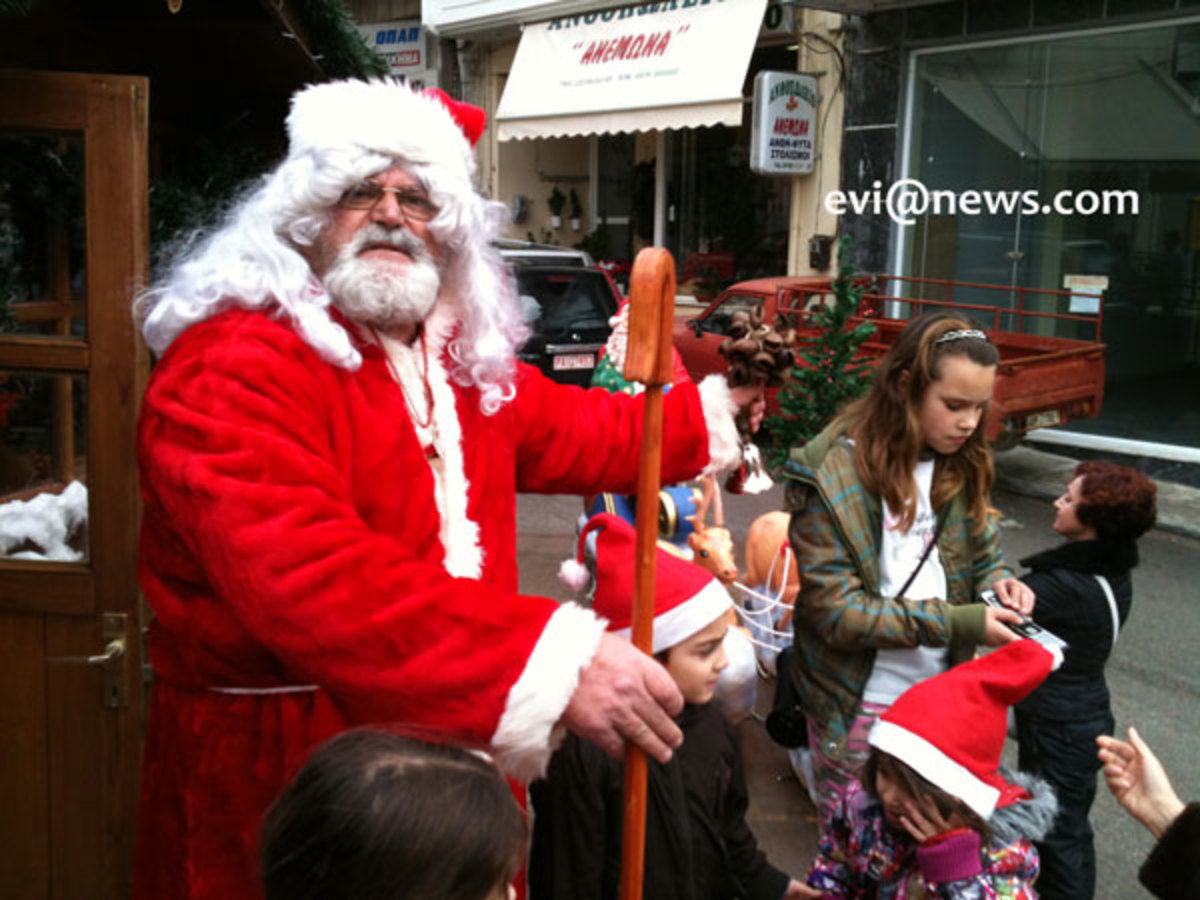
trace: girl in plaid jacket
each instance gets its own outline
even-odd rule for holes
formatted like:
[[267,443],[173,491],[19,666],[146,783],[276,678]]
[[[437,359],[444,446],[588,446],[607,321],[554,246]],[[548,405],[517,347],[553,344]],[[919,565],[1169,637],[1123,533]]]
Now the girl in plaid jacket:
[[[869,726],[904,690],[972,656],[978,644],[1000,645],[1017,638],[1006,626],[1032,610],[1033,592],[1012,576],[1002,556],[989,498],[994,474],[984,426],[999,355],[985,333],[958,315],[940,314],[916,318],[905,327],[878,368],[869,393],[846,409],[820,436],[794,451],[784,473],[789,478],[790,540],[803,571],[794,620],[795,653],[790,674],[808,718],[820,826],[823,834],[866,758]],[[1006,608],[986,607],[978,598],[992,588]]]

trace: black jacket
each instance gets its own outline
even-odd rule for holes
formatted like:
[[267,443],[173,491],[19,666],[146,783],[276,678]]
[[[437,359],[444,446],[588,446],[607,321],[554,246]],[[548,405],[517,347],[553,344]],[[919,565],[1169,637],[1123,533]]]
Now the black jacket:
[[[739,748],[732,728],[714,704],[686,707],[678,722],[684,734],[684,742],[667,766],[648,760],[647,815],[643,896],[649,900],[780,900],[790,878],[769,864],[744,820],[748,800]],[[530,785],[534,826],[528,873],[530,900],[617,900],[621,858],[624,767],[596,746],[570,734],[552,758],[546,778]]]
[[1194,900],[1200,896],[1200,864],[1196,861],[1200,853],[1200,803],[1190,803],[1162,836],[1140,869],[1139,880],[1152,893],[1163,900]]
[[1022,565],[1033,570],[1020,578],[1037,594],[1033,615],[1035,622],[1068,642],[1063,665],[1017,707],[1018,712],[1066,721],[1079,721],[1110,713],[1110,701],[1103,670],[1113,649],[1114,639],[1111,608],[1095,575],[1102,575],[1108,580],[1115,598],[1120,625],[1125,624],[1132,602],[1131,570],[1138,562],[1137,546],[1132,542],[1117,544],[1095,540],[1069,542],[1021,560]]

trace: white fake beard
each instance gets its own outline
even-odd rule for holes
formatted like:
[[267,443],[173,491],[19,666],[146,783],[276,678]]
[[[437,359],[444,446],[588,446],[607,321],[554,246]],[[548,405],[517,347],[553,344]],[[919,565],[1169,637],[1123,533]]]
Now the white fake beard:
[[[361,230],[342,248],[323,278],[324,285],[340,310],[354,322],[383,329],[422,322],[428,316],[436,301],[440,285],[440,273],[425,243],[403,227],[388,229],[374,223]],[[357,255],[370,243],[390,242],[411,257],[401,272],[393,272],[387,264],[361,258]]]

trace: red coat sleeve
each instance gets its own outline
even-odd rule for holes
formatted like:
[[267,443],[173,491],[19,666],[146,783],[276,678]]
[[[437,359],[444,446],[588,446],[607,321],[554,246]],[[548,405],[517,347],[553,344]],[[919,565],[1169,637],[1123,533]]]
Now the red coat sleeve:
[[[633,493],[636,487],[641,442],[643,397],[556,384],[531,367],[521,366],[514,412],[516,417],[518,489],[525,492],[594,494],[600,492]],[[663,445],[661,475],[663,485],[678,482],[697,476],[709,461],[709,436],[698,390],[691,382],[673,386],[664,397]]]

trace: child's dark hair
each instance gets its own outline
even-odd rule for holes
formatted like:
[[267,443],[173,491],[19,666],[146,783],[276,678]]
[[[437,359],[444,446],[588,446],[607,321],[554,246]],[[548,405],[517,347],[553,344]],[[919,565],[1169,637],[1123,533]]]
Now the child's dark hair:
[[[839,414],[848,434],[855,439],[854,458],[860,478],[867,489],[887,501],[890,508],[900,511],[901,528],[910,529],[916,509],[916,488],[913,472],[924,447],[919,420],[920,406],[931,383],[941,378],[943,360],[956,355],[986,367],[998,365],[998,350],[971,321],[953,313],[940,312],[913,319],[901,330],[889,351],[877,367],[869,391]],[[988,415],[983,416],[975,431],[955,454],[938,458],[931,498],[935,510],[963,489],[977,531],[984,529],[991,509],[989,499],[995,472],[986,437]]]
[[1082,477],[1079,503],[1076,507],[1076,515],[1082,524],[1094,528],[1100,540],[1112,542],[1135,541],[1155,524],[1157,487],[1151,479],[1138,470],[1102,461],[1086,461],[1075,468],[1074,477]]
[[345,732],[320,746],[270,809],[263,822],[261,859],[266,900],[396,900],[483,900],[515,877],[524,859],[528,827],[507,783],[491,762],[458,747],[432,744],[384,731],[361,729]]
[[941,816],[946,820],[953,814],[958,816],[962,824],[980,833],[983,846],[989,844],[992,838],[992,831],[986,820],[961,800],[936,786],[898,758],[876,748],[872,748],[862,770],[861,783],[871,797],[878,799],[876,788],[876,777],[881,772],[891,780],[899,784],[914,798],[931,797]]

